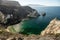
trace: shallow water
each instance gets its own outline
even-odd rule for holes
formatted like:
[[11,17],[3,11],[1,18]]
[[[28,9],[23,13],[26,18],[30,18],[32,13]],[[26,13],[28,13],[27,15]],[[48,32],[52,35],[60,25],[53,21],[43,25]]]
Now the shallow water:
[[60,19],[60,7],[32,7],[35,9],[39,12],[40,15],[42,12],[46,12],[46,16],[39,16],[38,18],[27,20],[24,21],[22,25],[22,29],[23,29],[22,33],[29,34],[40,34],[40,32],[46,28],[50,21],[56,17],[56,18]]

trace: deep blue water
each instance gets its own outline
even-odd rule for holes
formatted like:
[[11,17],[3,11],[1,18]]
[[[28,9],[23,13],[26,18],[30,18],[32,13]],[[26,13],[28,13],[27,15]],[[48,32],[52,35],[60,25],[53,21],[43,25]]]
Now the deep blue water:
[[32,7],[35,9],[39,12],[40,15],[42,12],[46,12],[46,16],[39,16],[38,18],[27,20],[23,22],[22,26],[24,30],[22,33],[33,34],[40,34],[41,31],[45,29],[51,20],[55,18],[60,19],[60,7]]

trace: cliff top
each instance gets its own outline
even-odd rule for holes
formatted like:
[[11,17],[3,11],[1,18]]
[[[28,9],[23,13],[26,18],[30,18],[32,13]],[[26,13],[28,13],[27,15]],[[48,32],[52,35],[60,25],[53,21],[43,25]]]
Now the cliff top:
[[60,34],[60,20],[59,20],[56,18],[52,20],[46,28],[46,29],[41,32],[41,35],[52,34]]

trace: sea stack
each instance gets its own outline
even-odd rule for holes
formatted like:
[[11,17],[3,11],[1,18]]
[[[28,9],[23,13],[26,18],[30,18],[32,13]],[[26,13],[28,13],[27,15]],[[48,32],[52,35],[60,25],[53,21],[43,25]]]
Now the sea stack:
[[46,16],[46,12],[42,12],[41,14],[42,16]]

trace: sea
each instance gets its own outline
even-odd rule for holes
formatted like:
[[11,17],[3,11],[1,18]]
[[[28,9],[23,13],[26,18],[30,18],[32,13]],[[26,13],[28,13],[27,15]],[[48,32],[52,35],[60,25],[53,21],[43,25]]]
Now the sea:
[[[40,16],[36,18],[23,21],[22,27],[23,31],[21,31],[21,33],[28,34],[39,34],[49,25],[50,21],[54,19],[55,18],[59,19],[60,21],[60,7],[56,6],[53,6],[49,7],[31,7],[37,10],[40,15]],[[42,16],[41,13],[44,12],[47,14],[44,16]]]

